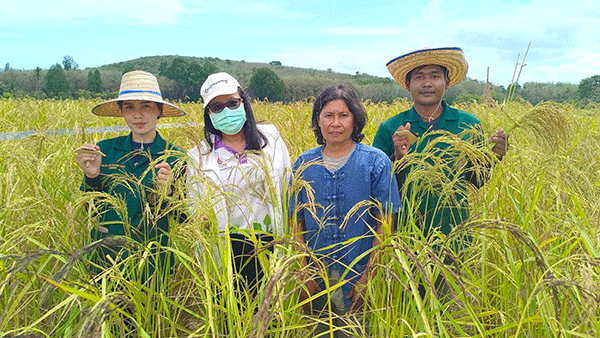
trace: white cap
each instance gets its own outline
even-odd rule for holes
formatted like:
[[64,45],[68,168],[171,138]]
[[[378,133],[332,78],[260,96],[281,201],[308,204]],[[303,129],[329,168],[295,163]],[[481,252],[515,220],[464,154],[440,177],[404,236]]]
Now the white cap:
[[218,72],[220,73],[211,74],[205,81],[201,87],[200,91],[204,104],[205,108],[211,101],[216,96],[233,94],[238,91],[239,84],[237,80],[227,73],[223,72]]

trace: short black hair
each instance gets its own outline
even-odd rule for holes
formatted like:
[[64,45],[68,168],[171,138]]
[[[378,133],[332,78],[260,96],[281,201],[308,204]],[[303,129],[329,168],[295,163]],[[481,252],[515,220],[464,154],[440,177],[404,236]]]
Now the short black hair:
[[[411,78],[413,72],[418,71],[429,65],[421,65],[423,66],[419,66],[413,69],[409,72],[407,73],[405,79],[405,83],[407,84],[407,88]],[[438,66],[442,69],[442,71],[445,79],[449,78],[448,77],[448,70],[446,67],[439,65],[433,64],[431,65]]]
[[339,85],[328,87],[316,98],[313,104],[312,124],[311,126],[315,135],[317,143],[321,145],[325,143],[319,124],[319,117],[322,110],[329,102],[340,99],[344,101],[352,114],[354,123],[351,139],[355,142],[361,142],[365,135],[362,133],[363,129],[367,122],[368,118],[367,113],[357,92],[350,84],[339,84]]

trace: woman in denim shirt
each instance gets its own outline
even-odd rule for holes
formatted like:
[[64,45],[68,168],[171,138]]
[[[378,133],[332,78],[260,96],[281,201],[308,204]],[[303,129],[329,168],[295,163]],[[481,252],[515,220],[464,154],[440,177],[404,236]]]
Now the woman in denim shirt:
[[[317,142],[322,146],[303,152],[292,166],[297,178],[309,183],[313,193],[308,193],[306,187],[293,194],[289,213],[293,233],[299,241],[306,243],[316,256],[326,265],[329,278],[349,280],[341,288],[344,297],[331,296],[338,313],[360,308],[363,302],[360,286],[368,281],[368,266],[375,256],[372,248],[379,244],[383,221],[388,216],[399,211],[400,201],[395,177],[392,173],[392,165],[388,156],[378,149],[359,143],[364,137],[362,131],[367,121],[367,114],[355,90],[346,84],[326,88],[313,103],[312,126]],[[310,279],[306,283],[307,291],[313,294],[325,286]],[[363,253],[371,251],[368,255],[358,259]],[[359,208],[350,212],[355,206]]]

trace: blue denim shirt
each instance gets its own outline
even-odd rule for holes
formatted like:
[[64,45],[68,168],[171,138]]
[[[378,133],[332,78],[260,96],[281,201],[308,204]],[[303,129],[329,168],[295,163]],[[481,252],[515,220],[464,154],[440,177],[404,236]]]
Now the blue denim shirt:
[[[400,207],[400,200],[395,177],[392,173],[392,165],[389,157],[379,149],[359,143],[355,143],[355,148],[345,164],[333,173],[323,166],[322,147],[311,149],[300,155],[293,165],[293,169],[302,179],[310,184],[314,193],[314,201],[316,205],[316,218],[304,204],[310,203],[306,189],[302,189],[296,194],[292,192],[291,206],[289,212],[291,218],[297,211],[297,219],[304,222],[304,234],[306,242],[316,255],[321,257],[329,268],[338,270],[342,274],[349,267],[348,273],[345,278],[351,281],[342,287],[346,297],[357,278],[364,270],[369,258],[368,254],[353,264],[354,260],[373,247],[373,235],[377,227],[376,215],[382,213],[372,205],[364,205],[350,214],[347,223],[344,219],[356,204],[366,201],[376,201],[380,203],[384,214],[396,213]],[[300,172],[299,167],[309,162],[313,163]],[[343,243],[349,240],[360,237],[350,243]]]

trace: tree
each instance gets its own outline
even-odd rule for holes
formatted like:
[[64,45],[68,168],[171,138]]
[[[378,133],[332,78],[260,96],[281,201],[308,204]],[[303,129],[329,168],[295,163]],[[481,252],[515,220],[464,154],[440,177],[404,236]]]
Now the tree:
[[199,89],[202,84],[210,74],[217,72],[217,68],[210,60],[206,60],[202,67],[196,60],[188,61],[180,57],[175,57],[168,67],[165,61],[161,63],[159,69],[160,75],[166,76],[168,78],[175,81],[174,99],[178,99],[184,101],[197,101],[199,98]]
[[183,100],[187,100],[188,95],[189,77],[188,71],[189,65],[183,58],[179,57],[175,57],[172,61],[170,66],[166,70],[166,76],[170,79],[175,81],[174,95],[173,99]]
[[192,61],[187,68],[187,78],[184,85],[187,99],[191,101],[198,101],[200,93],[199,89],[201,85],[207,77],[205,74],[204,69],[197,61]]
[[522,97],[533,105],[536,105],[541,102],[554,101],[554,102],[577,101],[578,97],[577,92],[577,86],[565,83],[549,83],[527,82],[523,84],[523,86],[519,93]]
[[[459,94],[455,100],[454,101],[455,105],[457,103],[468,103],[473,102],[480,103],[481,101],[481,95],[480,95],[473,93],[468,93],[464,92],[464,93]],[[491,93],[490,96],[491,98]]]
[[168,63],[167,61],[163,61],[160,63],[159,70],[159,75],[163,76],[167,76],[168,70]]
[[171,79],[176,81],[180,86],[185,86],[188,78],[188,64],[183,58],[179,57],[175,57],[172,62],[170,66],[167,70],[166,76]]
[[596,75],[582,80],[578,86],[578,94],[581,99],[590,101],[595,102],[600,102],[600,75]]
[[98,69],[91,71],[88,74],[88,78],[87,89],[89,92],[96,93],[100,93],[102,90],[102,86],[101,75]]
[[249,89],[257,100],[264,100],[266,99],[272,102],[284,100],[285,88],[284,82],[271,70],[267,68],[253,69],[253,76],[251,77]]
[[188,67],[188,79],[187,83],[188,99],[191,101],[198,101],[200,97],[200,87],[203,82],[208,78],[208,76],[218,71],[218,69],[214,63],[207,59],[205,61],[203,66],[201,66],[195,61],[191,62]]
[[41,73],[42,69],[40,67],[36,67],[35,72],[35,76],[38,82],[41,78]]
[[10,66],[11,65],[7,62],[5,66],[4,71],[7,71],[11,69]]
[[70,89],[69,88],[69,84],[65,75],[63,69],[59,63],[58,63],[50,67],[50,68],[46,75],[46,93],[50,96],[56,96],[60,93],[68,93]]
[[78,65],[72,57],[68,55],[65,55],[62,62],[65,71],[66,70],[78,69],[79,67]]
[[217,67],[214,63],[209,60],[206,60],[204,64],[204,68],[205,78],[200,81],[200,83],[203,83],[209,75],[219,72]]
[[132,71],[136,70],[134,65],[131,63],[126,63],[124,69],[123,67],[122,75],[131,71]]

